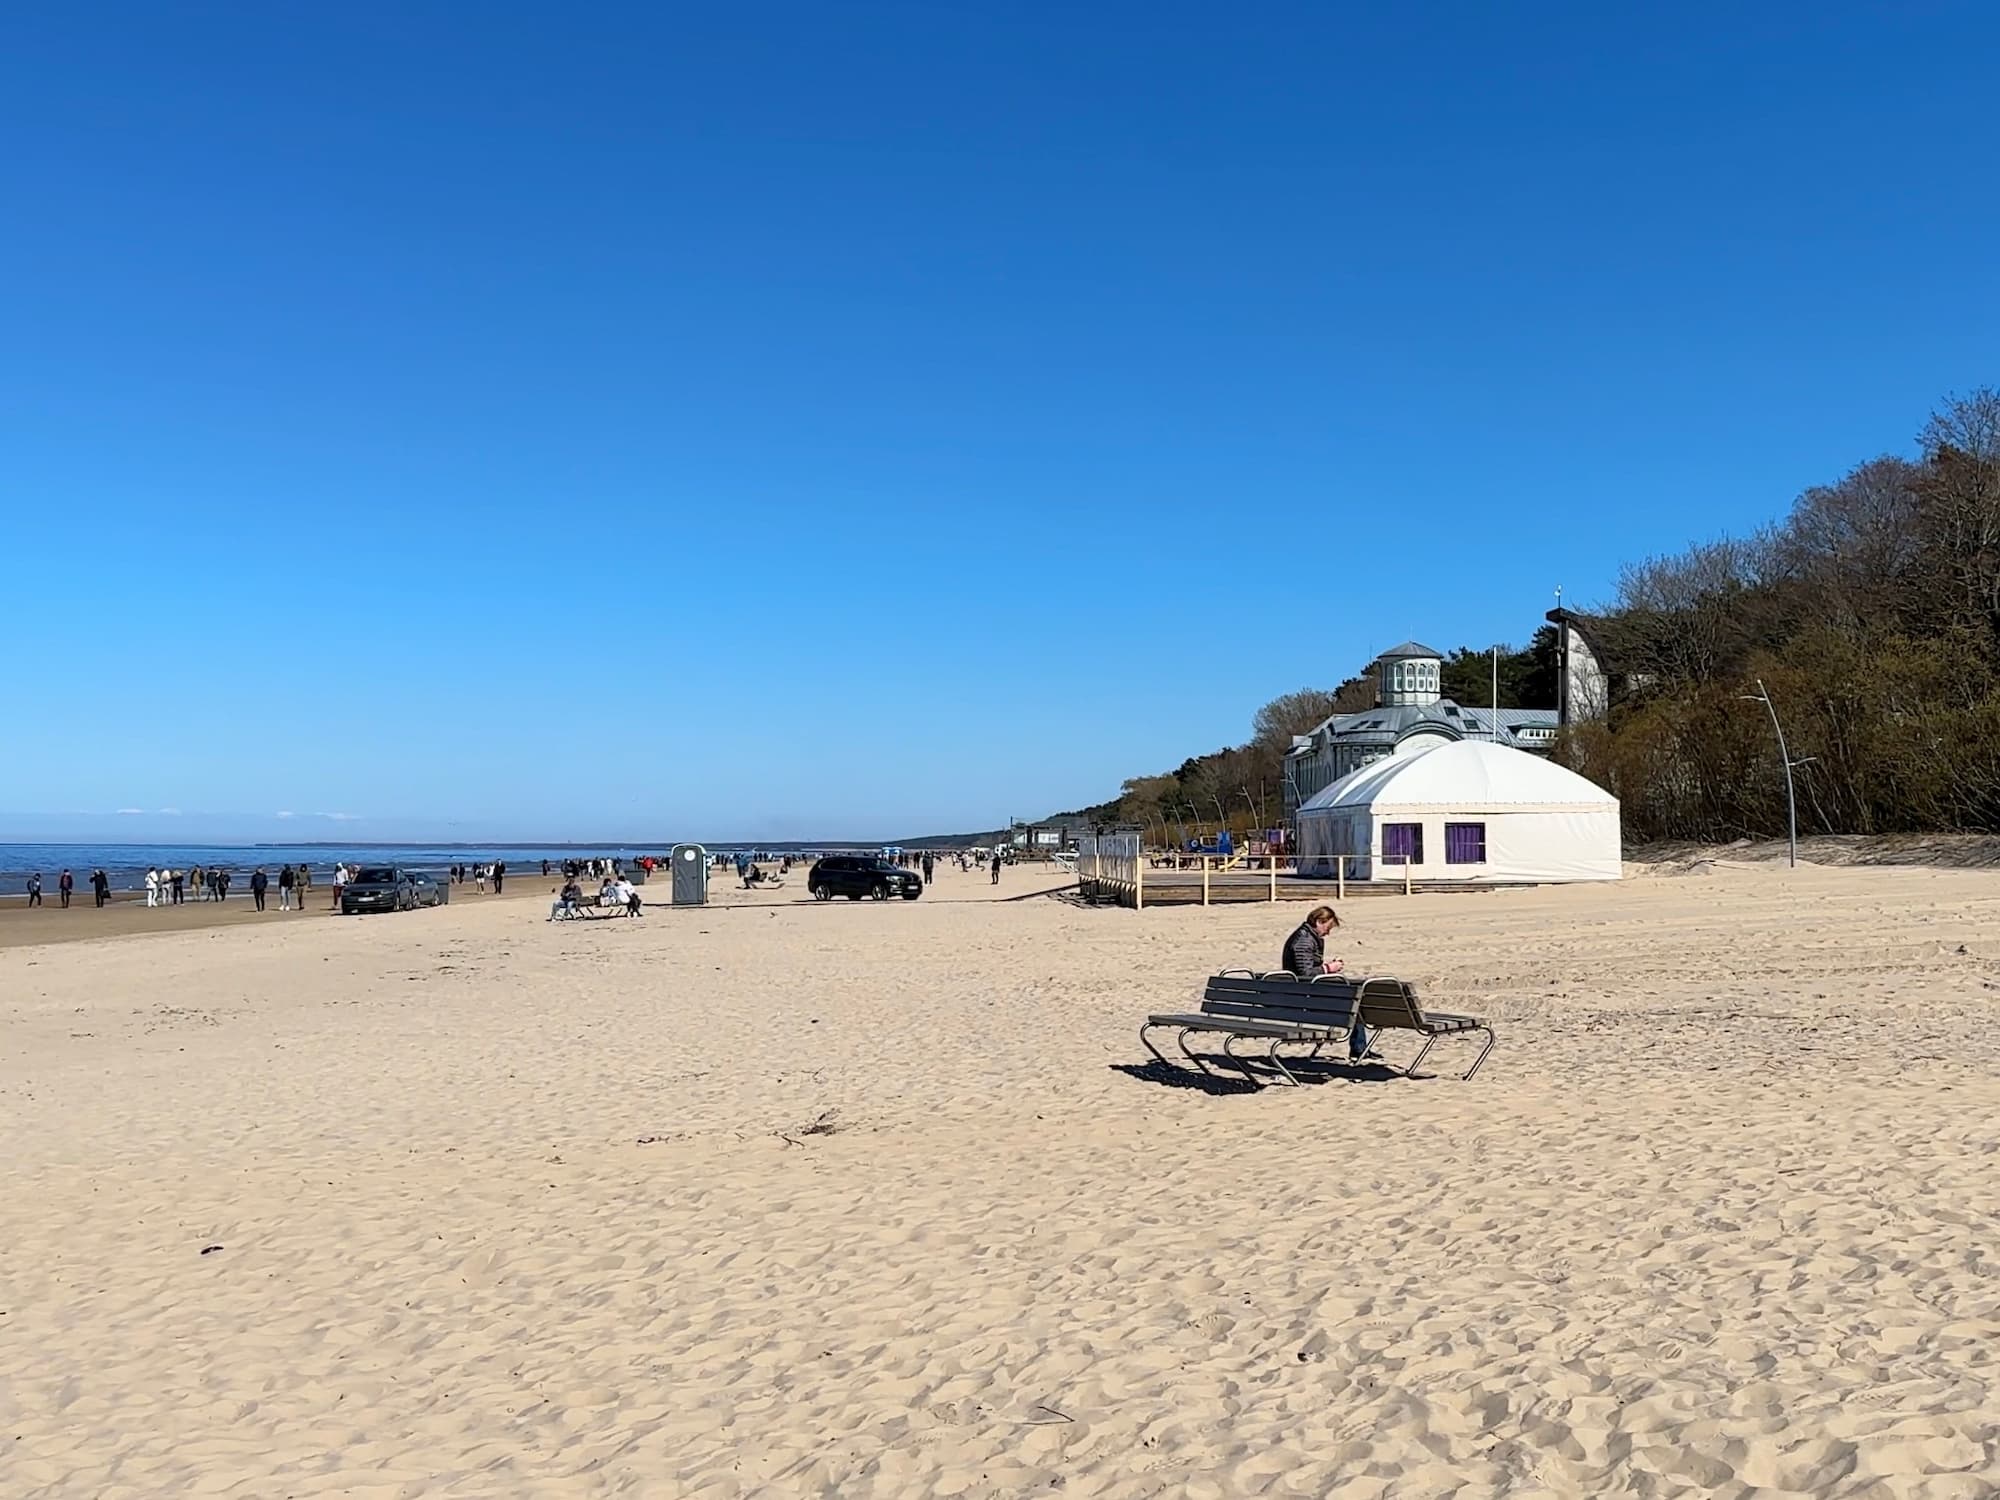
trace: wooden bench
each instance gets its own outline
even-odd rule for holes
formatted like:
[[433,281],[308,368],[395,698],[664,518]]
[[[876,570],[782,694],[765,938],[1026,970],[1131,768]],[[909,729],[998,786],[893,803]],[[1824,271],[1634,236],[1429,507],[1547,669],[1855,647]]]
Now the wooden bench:
[[1153,1014],[1139,1031],[1142,1044],[1162,1066],[1172,1067],[1148,1035],[1154,1028],[1174,1028],[1181,1052],[1203,1073],[1214,1076],[1209,1066],[1186,1045],[1190,1034],[1213,1033],[1224,1036],[1223,1056],[1252,1082],[1262,1084],[1234,1049],[1239,1041],[1269,1041],[1264,1058],[1290,1085],[1299,1083],[1278,1052],[1282,1044],[1311,1044],[1315,1058],[1328,1042],[1347,1039],[1357,1020],[1373,1031],[1408,1030],[1424,1036],[1424,1044],[1402,1074],[1412,1078],[1440,1037],[1482,1032],[1486,1042],[1462,1077],[1471,1080],[1497,1041],[1489,1024],[1477,1017],[1425,1010],[1408,982],[1387,977],[1353,980],[1343,976],[1323,976],[1307,982],[1283,972],[1258,976],[1247,970],[1227,970],[1207,980],[1200,1013]]

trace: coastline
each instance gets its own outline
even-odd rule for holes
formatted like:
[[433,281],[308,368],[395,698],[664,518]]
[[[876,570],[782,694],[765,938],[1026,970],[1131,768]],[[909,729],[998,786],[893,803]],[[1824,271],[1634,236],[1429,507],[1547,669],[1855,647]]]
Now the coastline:
[[[332,885],[324,882],[310,890],[305,910],[281,911],[275,886],[268,893],[266,911],[258,912],[246,884],[239,884],[224,902],[187,900],[177,906],[147,907],[140,892],[114,892],[107,906],[97,909],[87,888],[74,893],[70,909],[62,909],[54,891],[46,892],[43,907],[28,908],[25,895],[0,897],[0,950],[39,945],[119,940],[146,936],[245,927],[308,924],[337,915],[332,908]],[[534,895],[547,899],[539,873],[523,878],[510,875],[505,892],[481,894],[473,883],[453,887],[445,911],[464,904],[516,901]]]

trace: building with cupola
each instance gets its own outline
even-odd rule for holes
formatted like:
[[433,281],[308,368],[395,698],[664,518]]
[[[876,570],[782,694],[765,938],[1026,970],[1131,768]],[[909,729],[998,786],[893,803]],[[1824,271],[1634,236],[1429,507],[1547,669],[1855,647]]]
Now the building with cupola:
[[1499,709],[1462,706],[1441,695],[1442,653],[1410,640],[1383,653],[1375,662],[1376,704],[1371,710],[1331,716],[1308,734],[1296,736],[1284,759],[1284,795],[1288,821],[1300,804],[1345,775],[1389,756],[1415,754],[1447,742],[1478,739],[1546,755],[1556,738],[1559,717],[1555,709]]

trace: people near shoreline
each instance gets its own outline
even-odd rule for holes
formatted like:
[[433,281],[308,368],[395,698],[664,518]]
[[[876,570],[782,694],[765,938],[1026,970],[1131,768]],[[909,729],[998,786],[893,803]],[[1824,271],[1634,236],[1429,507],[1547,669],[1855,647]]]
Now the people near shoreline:
[[184,872],[173,871],[169,873],[170,895],[171,903],[175,905],[184,904]]
[[160,905],[160,876],[157,868],[149,867],[144,876],[145,904],[150,908]]
[[[1313,909],[1285,941],[1280,967],[1303,981],[1309,982],[1319,976],[1340,974],[1344,967],[1343,960],[1325,956],[1325,940],[1329,933],[1341,924],[1332,906],[1322,905]],[[1349,1034],[1349,1056],[1353,1061],[1372,1055],[1370,1034],[1357,1015]]]
[[301,862],[295,869],[295,882],[298,909],[302,911],[305,909],[307,895],[311,888],[312,883],[310,869],[305,863]]
[[109,878],[101,867],[92,872],[91,881],[95,896],[95,907],[102,908],[109,900]]
[[292,909],[292,897],[295,884],[295,875],[291,865],[287,863],[282,866],[277,879],[279,893],[280,911],[288,911]]
[[255,910],[261,912],[267,909],[266,902],[269,879],[263,867],[259,866],[254,871],[250,880],[250,887],[253,898]]
[[335,862],[332,878],[332,910],[339,911],[344,887],[347,882],[348,872],[344,862]]
[[218,901],[226,901],[229,888],[232,879],[231,874],[227,869],[217,871],[215,879]]
[[494,861],[491,870],[494,894],[502,893],[506,868],[504,861]]
[[477,890],[481,893],[485,893],[487,888],[487,867],[483,864],[477,864],[475,868],[475,881]]
[[923,883],[927,885],[933,884],[935,862],[933,853],[927,852],[922,857],[921,864]]
[[43,905],[43,881],[40,872],[35,872],[29,876],[26,885],[28,899],[26,904],[30,907],[38,907]]
[[995,850],[990,857],[990,872],[991,876],[990,883],[997,886],[1000,881],[1000,874],[1002,859],[999,851]]
[[58,884],[59,904],[62,909],[68,909],[70,905],[74,887],[74,881],[72,872],[66,868],[60,872]]

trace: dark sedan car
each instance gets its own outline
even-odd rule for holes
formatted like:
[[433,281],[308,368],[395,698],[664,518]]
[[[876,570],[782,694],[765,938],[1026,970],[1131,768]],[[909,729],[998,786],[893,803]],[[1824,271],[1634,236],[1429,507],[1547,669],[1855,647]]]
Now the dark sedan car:
[[348,914],[376,911],[412,910],[417,901],[415,881],[411,873],[395,867],[366,867],[357,871],[344,887],[341,896],[341,913]]
[[856,900],[868,897],[879,901],[898,895],[907,900],[917,900],[923,889],[920,875],[879,856],[830,856],[819,861],[808,875],[808,890],[816,900],[825,901],[837,894]]

